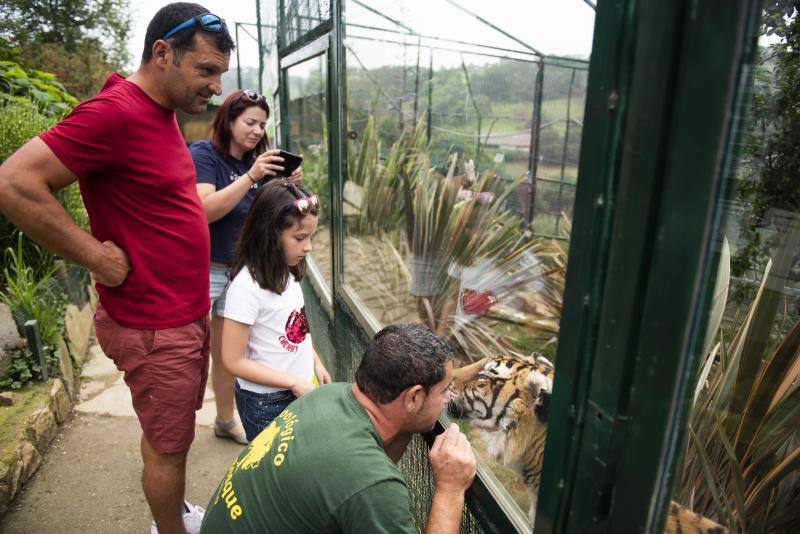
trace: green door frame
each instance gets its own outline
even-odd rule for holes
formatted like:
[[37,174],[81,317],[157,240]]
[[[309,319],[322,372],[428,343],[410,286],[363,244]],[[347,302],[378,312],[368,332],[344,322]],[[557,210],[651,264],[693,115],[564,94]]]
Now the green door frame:
[[[732,3],[724,0],[624,0],[598,2],[572,238],[550,421],[535,532],[656,532],[661,530],[690,405],[687,391],[705,325],[706,288],[716,263],[710,244],[722,174],[735,155],[732,140],[742,67],[754,49],[758,2],[749,0]],[[331,1],[331,23],[286,47],[279,34],[279,58],[304,52],[305,46],[329,36],[327,93],[334,281],[329,329],[333,343],[339,353],[349,353],[366,334],[343,291],[342,191],[346,175],[343,0]],[[486,532],[514,530],[492,493],[480,479],[468,496],[468,508],[481,510],[482,527]],[[288,110],[284,67],[280,71],[280,110]],[[281,116],[283,140],[288,143],[289,119]]]
[[735,153],[732,142],[742,71],[754,49],[759,2],[714,0],[598,2],[570,254],[542,481],[535,532],[661,532],[671,490],[671,476],[678,458],[691,401],[688,390],[705,327],[708,283],[716,263],[710,247],[723,175]]

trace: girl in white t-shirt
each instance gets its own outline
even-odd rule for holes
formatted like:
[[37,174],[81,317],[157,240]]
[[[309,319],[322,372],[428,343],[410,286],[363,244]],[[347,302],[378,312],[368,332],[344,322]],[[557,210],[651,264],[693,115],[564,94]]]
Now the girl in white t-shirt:
[[316,230],[320,206],[318,197],[311,194],[302,187],[284,180],[273,180],[260,188],[247,215],[237,244],[234,262],[231,267],[232,280],[226,296],[221,346],[221,359],[226,370],[237,378],[235,386],[235,401],[248,441],[253,439],[296,398],[312,390],[314,377],[321,384],[330,383],[330,375],[313,348],[300,285],[306,270],[305,256],[312,250],[311,238]]

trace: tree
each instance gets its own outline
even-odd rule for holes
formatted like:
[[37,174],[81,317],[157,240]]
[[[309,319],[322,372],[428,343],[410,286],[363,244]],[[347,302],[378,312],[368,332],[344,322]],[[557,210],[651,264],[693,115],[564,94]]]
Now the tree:
[[781,41],[762,50],[762,60],[755,70],[751,116],[743,154],[744,171],[738,190],[738,200],[749,208],[742,225],[743,246],[731,262],[733,275],[741,276],[751,270],[762,270],[768,258],[778,256],[783,252],[789,253],[786,266],[788,279],[798,279],[796,250],[782,251],[784,241],[791,241],[790,234],[797,231],[797,216],[800,210],[800,0],[772,0],[765,3],[762,15],[762,34],[779,37]]
[[80,98],[85,98],[94,94],[111,71],[123,69],[129,58],[126,46],[131,24],[129,0],[0,0],[0,58],[22,62],[26,67],[55,73],[70,93]]

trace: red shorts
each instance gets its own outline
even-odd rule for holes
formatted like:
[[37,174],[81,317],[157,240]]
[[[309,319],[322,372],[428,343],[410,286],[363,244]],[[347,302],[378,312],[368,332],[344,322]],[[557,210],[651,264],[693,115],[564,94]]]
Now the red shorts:
[[195,426],[195,411],[202,407],[209,365],[210,339],[209,318],[207,314],[193,322],[179,327],[157,330],[140,330],[124,327],[115,322],[98,303],[94,321],[97,340],[104,353],[113,360],[118,369],[124,372],[124,379],[131,391],[132,403],[141,425],[146,440],[151,447],[161,453],[174,453],[188,450],[194,438]]

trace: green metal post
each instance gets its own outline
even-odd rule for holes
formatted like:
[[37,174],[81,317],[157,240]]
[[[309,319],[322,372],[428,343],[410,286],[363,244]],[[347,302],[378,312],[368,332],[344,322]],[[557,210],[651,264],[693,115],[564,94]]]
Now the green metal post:
[[467,68],[462,55],[462,59],[461,63],[465,78],[469,97],[475,111],[477,119],[477,126],[476,149],[475,160],[476,164],[479,164],[481,148],[481,129],[482,119],[480,111],[475,100]]
[[345,36],[345,14],[342,0],[334,0],[331,4],[332,26],[328,68],[329,174],[330,180],[332,212],[331,220],[332,228],[332,242],[333,284],[332,293],[335,295],[344,279],[344,246],[345,234],[343,210],[343,192],[346,175],[347,150],[345,133],[346,119],[345,99],[346,93],[346,72],[344,40]]
[[285,4],[285,0],[278,0],[277,35],[279,62],[279,81],[278,85],[279,101],[281,114],[280,118],[281,124],[280,130],[281,140],[281,148],[290,149],[290,137],[291,123],[289,111],[289,97],[288,88],[289,84],[288,75],[288,70],[280,66],[280,59],[285,54],[286,43],[285,39],[287,26]]
[[538,165],[540,145],[541,111],[543,95],[544,67],[545,67],[544,61],[540,59],[538,63],[537,76],[536,74],[534,100],[532,113],[531,138],[529,153],[529,162],[528,167],[531,180],[531,188],[528,208],[525,213],[526,223],[532,224],[535,212],[535,202],[537,190],[537,181]]
[[[566,113],[566,120],[562,155],[558,193],[558,206],[561,207],[563,198],[563,191],[565,175],[565,170],[567,154],[568,150],[569,134],[571,122],[571,101],[573,93],[574,82],[577,69],[573,68],[571,72]],[[556,221],[554,234],[559,236],[559,230],[561,217],[561,213],[556,213]]]
[[235,25],[236,52],[237,66],[237,88],[241,90],[243,88],[241,71],[240,56],[240,46],[239,29],[240,23],[236,22]]
[[302,135],[307,131],[306,118],[307,111],[306,110],[306,100],[308,97],[304,96],[299,98],[295,98],[296,108],[294,115],[296,117],[294,122],[298,125],[297,132],[297,136],[289,137],[287,146],[291,148],[289,149],[299,150],[298,145],[304,140]]
[[49,380],[49,369],[43,349],[39,327],[37,320],[29,320],[24,323],[24,328],[29,349],[40,365],[43,380],[45,381]]
[[258,61],[259,59],[258,68],[258,90],[259,94],[263,94],[263,82],[264,60],[263,29],[262,31],[260,0],[256,0],[257,35],[258,39]]
[[405,123],[404,125],[403,107],[404,99],[406,91],[406,80],[407,76],[406,61],[406,48],[404,45],[403,50],[403,69],[402,88],[400,93],[401,97],[398,99],[398,104],[397,108],[398,112],[398,127],[400,132],[404,131]]
[[279,57],[282,57],[286,46],[285,38],[286,34],[285,7],[285,0],[277,0],[277,33],[276,35]]
[[427,126],[426,128],[427,142],[429,145],[431,141],[432,127],[433,92],[433,49],[430,47],[429,66],[428,89],[427,116]]
[[550,414],[565,414],[567,419],[549,428],[535,532],[662,532],[671,488],[671,478],[686,421],[689,384],[705,329],[707,294],[702,285],[712,261],[710,233],[715,219],[722,175],[731,153],[734,112],[742,67],[753,50],[758,2],[628,0],[598,5],[589,81],[571,248],[581,252],[580,260],[569,263]]
[[417,54],[415,72],[414,99],[412,128],[416,127],[418,111],[419,87],[420,63],[421,42],[418,38],[417,49]]

